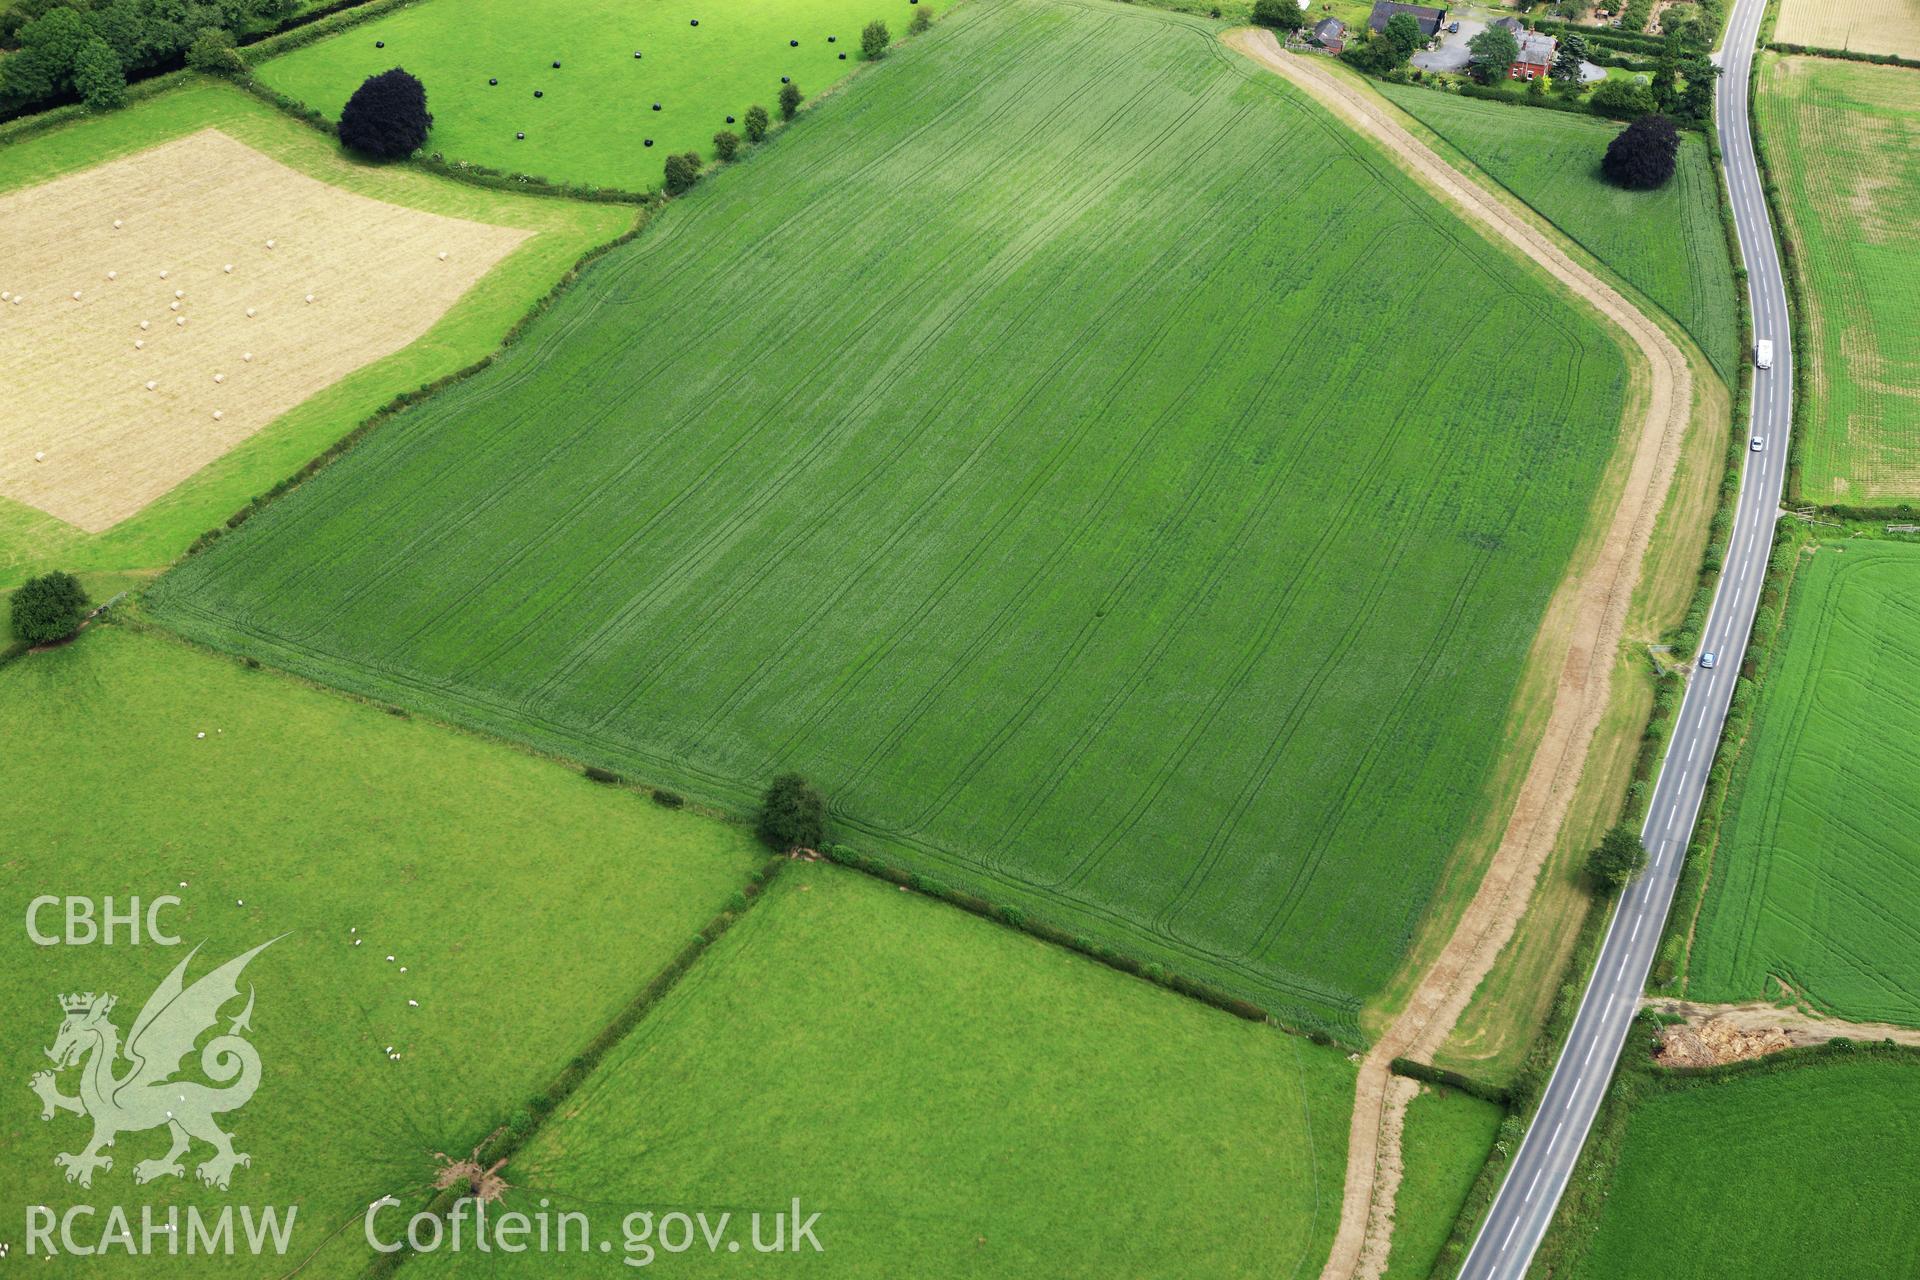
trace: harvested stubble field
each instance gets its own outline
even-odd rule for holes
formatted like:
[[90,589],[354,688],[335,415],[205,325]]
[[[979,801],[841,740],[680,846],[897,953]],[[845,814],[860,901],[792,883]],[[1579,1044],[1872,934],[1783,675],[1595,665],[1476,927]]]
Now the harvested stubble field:
[[1920,60],[1920,0],[1783,0],[1772,38],[1782,43],[1855,52],[1894,54]]
[[[135,513],[97,534],[0,493],[0,587],[10,587],[31,572],[56,567],[92,575],[103,590],[116,571],[145,570],[170,562],[194,539],[332,444],[385,402],[483,357],[586,250],[615,238],[634,223],[632,208],[519,195],[439,179],[412,167],[363,164],[344,154],[336,143],[229,84],[201,80],[141,100],[123,110],[88,117],[0,144],[0,192],[19,192],[84,174],[212,130],[372,210],[400,209],[446,225],[481,224],[525,233],[525,239],[413,341],[338,378],[237,443]],[[98,290],[167,283],[140,281],[122,267],[99,263],[99,278],[0,306],[0,341],[18,341],[15,325],[24,325],[35,350],[54,333],[39,322],[68,323],[55,304],[72,308],[72,288],[82,289],[84,309],[109,296]],[[171,275],[192,270],[216,273],[215,291],[234,282],[219,269],[237,258],[198,251],[189,232],[187,251],[168,268]],[[109,368],[133,353],[138,316],[130,316],[105,359]],[[83,239],[103,224],[89,208],[73,232]],[[193,435],[234,422],[234,407],[218,424],[207,418],[192,421]],[[0,243],[0,264],[15,260],[18,242]],[[43,450],[53,465],[58,452],[29,444],[24,466]],[[427,245],[431,279],[447,267]],[[18,397],[8,410],[23,416],[38,409]],[[306,287],[297,282],[291,305],[305,310]],[[187,172],[182,181],[221,181],[221,175]],[[33,377],[36,361],[15,362],[15,374]],[[98,388],[91,368],[77,378],[89,393]],[[335,298],[313,303],[340,321]],[[328,333],[324,342],[358,342],[359,338]],[[172,290],[167,288],[157,307],[167,316]],[[202,212],[213,222],[229,215],[211,208]],[[295,238],[313,243],[312,231],[303,227]],[[138,226],[123,216],[123,237]],[[181,218],[193,211],[182,206],[167,215]],[[104,280],[106,269],[121,273],[116,283]]]
[[360,367],[413,342],[529,234],[384,203],[333,187],[288,167],[213,128],[0,199],[0,221],[9,231],[0,259],[0,367],[10,368],[11,407],[0,424],[0,493],[95,534],[134,514],[288,410]]
[[1920,1272],[1920,1202],[1912,1193],[1920,1177],[1920,1054],[1876,1050],[1856,1057],[1824,1056],[1750,1064],[1702,1078],[1656,1076],[1632,1110],[1598,1219],[1569,1224],[1563,1213],[1548,1244],[1579,1257],[1564,1273],[1580,1280],[1796,1280],[1811,1276],[1872,1280],[1908,1280]]
[[1920,546],[1857,540],[1822,545],[1796,576],[1785,632],[1765,681],[1729,801],[1730,816],[1712,862],[1712,877],[1696,928],[1689,965],[1688,995],[1711,1002],[1779,995],[1783,980],[1798,998],[1848,1020],[1920,1024],[1920,749]]
[[1600,158],[1621,125],[1588,117],[1466,97],[1423,88],[1380,83],[1377,89],[1643,294],[1686,329],[1723,378],[1731,383],[1739,356],[1734,268],[1720,216],[1718,188],[1705,138],[1685,132],[1674,180],[1656,192],[1628,192],[1609,183],[1600,174]]
[[[359,1225],[368,1202],[388,1192],[417,1205],[436,1171],[435,1151],[463,1152],[509,1119],[588,1045],[746,881],[764,855],[743,831],[597,785],[550,761],[307,687],[159,634],[92,626],[74,643],[0,665],[0,725],[31,727],[32,750],[11,750],[0,776],[0,811],[8,814],[8,851],[0,904],[11,924],[0,981],[8,1103],[0,1112],[0,1199],[18,1216],[30,1205],[99,1205],[75,1225],[79,1242],[98,1245],[110,1205],[125,1205],[137,1237],[144,1205],[163,1223],[169,1210],[298,1205],[285,1257],[168,1255],[124,1256],[54,1258],[27,1257],[17,1216],[7,1235],[22,1272],[45,1275],[356,1277],[372,1259]],[[198,1184],[194,1169],[213,1149],[196,1142],[181,1177],[135,1184],[135,1165],[166,1153],[164,1129],[123,1132],[87,1190],[65,1182],[53,1156],[85,1147],[89,1122],[69,1113],[44,1122],[27,1086],[61,1025],[60,993],[91,990],[118,995],[113,1021],[125,1036],[147,997],[196,943],[191,979],[276,936],[245,972],[257,998],[249,1037],[263,1063],[259,1092],[220,1122],[252,1158],[224,1193]],[[124,925],[113,945],[33,946],[22,932],[29,901],[40,893],[149,902],[171,892],[182,900],[158,917],[180,946],[128,945]],[[61,908],[40,911],[40,929],[60,933]],[[73,1095],[77,1070],[60,1073],[58,1091]]]
[[359,690],[467,720],[741,807],[781,768],[808,772],[833,798],[838,836],[1343,1032],[1393,972],[1461,835],[1480,815],[1521,668],[1618,438],[1626,366],[1608,338],[1292,91],[1230,58],[1205,24],[1123,6],[1012,2],[965,6],[752,159],[670,207],[643,239],[606,259],[494,370],[411,412],[155,588],[154,607],[188,632]]
[[[641,191],[659,187],[666,155],[693,150],[712,158],[714,134],[725,128],[744,134],[739,120],[754,102],[773,112],[785,76],[815,96],[862,64],[861,30],[870,20],[883,19],[898,39],[917,11],[913,0],[684,0],[642,6],[595,0],[425,0],[263,63],[256,72],[263,82],[334,117],[364,78],[399,65],[423,80],[436,121],[426,149],[455,160],[554,180]],[[947,5],[917,0],[933,11]]]
[[1811,380],[1798,425],[1801,495],[1811,500],[1855,505],[1920,504],[1920,235],[1920,165],[1920,75],[1911,70],[1792,56],[1763,62],[1756,111],[1773,178],[1782,192],[1788,234],[1792,237],[1811,350],[1800,354],[1801,375]]
[[[1006,928],[827,863],[786,867],[767,894],[635,1028],[506,1167],[513,1190],[495,1212],[579,1209],[629,1259],[619,1225],[628,1213],[652,1214],[651,1263],[676,1275],[829,1275],[839,1280],[917,1276],[1011,1280],[1039,1276],[1267,1276],[1311,1280],[1325,1260],[1337,1216],[1354,1070],[1338,1051],[1212,1010]],[[607,1276],[610,1261],[598,1252],[480,1254],[414,1256],[403,1270],[425,1277]],[[798,1197],[823,1250],[756,1256],[749,1215],[770,1220]],[[659,1220],[672,1213],[726,1215],[740,1247],[667,1252],[678,1231]]]

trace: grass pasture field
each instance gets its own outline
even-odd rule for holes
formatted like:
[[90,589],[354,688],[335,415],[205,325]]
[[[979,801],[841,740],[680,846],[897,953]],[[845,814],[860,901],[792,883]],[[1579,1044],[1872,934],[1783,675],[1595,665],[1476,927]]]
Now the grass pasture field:
[[1426,1280],[1459,1215],[1496,1139],[1504,1114],[1499,1106],[1453,1089],[1423,1085],[1408,1107],[1402,1141],[1404,1172],[1396,1197],[1393,1235],[1384,1280]]
[[903,37],[916,10],[912,0],[783,0],[771,5],[738,0],[686,0],[638,6],[556,0],[427,0],[264,62],[255,73],[267,84],[334,117],[364,78],[399,64],[423,80],[435,120],[427,148],[448,158],[568,182],[631,190],[658,188],[666,155],[692,150],[713,157],[712,137],[757,102],[774,114],[785,75],[811,96],[825,90],[863,62],[860,36],[869,20],[884,20],[895,38]]
[[10,304],[0,311],[0,365],[19,371],[16,405],[0,426],[0,493],[95,534],[131,516],[285,412],[354,370],[411,343],[528,234],[392,205],[328,186],[212,128],[51,182],[0,196],[0,215],[11,235],[3,273]]
[[[0,304],[0,345],[19,376],[0,434],[0,588],[48,566],[89,574],[155,568],[338,439],[397,393],[415,389],[483,357],[581,255],[632,226],[633,210],[497,192],[348,158],[329,140],[230,85],[200,81],[0,146],[0,201],[9,234],[0,248],[0,290],[27,293],[25,305]],[[132,448],[62,484],[72,503],[37,491],[118,430]],[[185,288],[186,328],[172,326],[172,289]],[[102,415],[116,397],[135,400],[133,417]],[[72,519],[30,505],[40,498]]]
[[[747,1240],[751,1212],[818,1211],[821,1253],[655,1252],[654,1265],[677,1274],[994,1277],[1130,1275],[1315,1277],[1325,1259],[1338,1218],[1354,1069],[1337,1051],[1207,1008],[1012,930],[827,863],[786,867],[768,892],[510,1160],[504,1175],[516,1185],[498,1211],[583,1211],[624,1256],[617,1225],[628,1212],[733,1214],[735,1237]],[[609,1262],[598,1254],[485,1256],[472,1251],[410,1258],[422,1278],[605,1275]]]
[[1687,990],[1690,998],[1727,1001],[1779,996],[1783,980],[1798,998],[1845,1019],[1920,1025],[1920,787],[1920,604],[1920,546],[1858,539],[1822,544],[1796,575],[1788,615],[1743,751],[1690,953]]
[[1920,171],[1911,161],[1920,144],[1920,75],[1911,70],[1805,57],[1767,57],[1762,64],[1755,109],[1772,176],[1781,193],[1811,348],[1798,361],[1809,388],[1797,424],[1800,496],[1816,502],[1867,506],[1920,503],[1920,251],[1912,230],[1920,224]]
[[1913,0],[1782,0],[1772,39],[1781,43],[1854,52],[1892,54],[1920,60],[1920,4]]
[[[317,1252],[302,1276],[357,1276],[370,1260],[357,1218],[383,1192],[419,1202],[434,1171],[433,1151],[463,1151],[508,1119],[580,1052],[747,880],[763,855],[740,829],[665,809],[514,749],[408,719],[123,624],[89,628],[76,642],[0,665],[0,722],[19,732],[0,779],[9,837],[0,894],[10,924],[0,978],[8,1101],[0,1111],[0,1199],[10,1206],[96,1204],[102,1216],[80,1224],[80,1241],[97,1244],[107,1205],[168,1207],[297,1206],[290,1248],[267,1269],[251,1257],[54,1258],[44,1272],[182,1276],[287,1274]],[[89,1189],[64,1182],[53,1156],[85,1146],[87,1121],[65,1113],[46,1123],[26,1083],[56,1038],[64,992],[111,991],[120,998],[114,1022],[127,1035],[147,996],[196,944],[190,979],[275,936],[244,974],[258,999],[250,1021],[263,1072],[257,1094],[223,1122],[252,1161],[222,1194],[193,1180],[210,1148],[196,1144],[182,1179],[134,1184],[135,1163],[165,1153],[165,1131],[123,1132]],[[159,919],[182,945],[108,945],[35,947],[22,929],[30,899],[42,894],[116,900],[180,897]],[[41,1271],[13,1219],[3,1235],[17,1264]],[[40,913],[42,931],[62,932],[58,906]],[[76,1071],[65,1072],[58,1087],[72,1095]]]
[[1416,87],[1382,82],[1373,86],[1685,327],[1725,381],[1732,382],[1739,357],[1734,268],[1720,217],[1718,188],[1705,138],[1685,132],[1675,179],[1656,192],[1629,192],[1609,184],[1599,173],[1600,156],[1621,125],[1595,118],[1482,100]]
[[965,6],[764,149],[670,206],[640,240],[605,259],[494,369],[413,410],[154,588],[150,602],[173,626],[326,681],[478,724],[743,809],[778,770],[800,768],[832,797],[836,836],[1353,1036],[1358,1006],[1388,983],[1462,834],[1480,820],[1519,675],[1617,444],[1627,369],[1614,342],[1321,113],[1220,47],[1208,25],[1129,6],[1012,1]]
[[[1745,1065],[1764,1068],[1711,1080],[1655,1079],[1631,1110],[1597,1221],[1579,1223],[1579,1263],[1563,1273],[1580,1280],[1791,1280],[1814,1275],[1866,1280],[1902,1280],[1920,1273],[1920,1204],[1911,1193],[1920,1176],[1920,1054],[1879,1053]],[[1554,1229],[1564,1237],[1569,1230],[1564,1213]]]

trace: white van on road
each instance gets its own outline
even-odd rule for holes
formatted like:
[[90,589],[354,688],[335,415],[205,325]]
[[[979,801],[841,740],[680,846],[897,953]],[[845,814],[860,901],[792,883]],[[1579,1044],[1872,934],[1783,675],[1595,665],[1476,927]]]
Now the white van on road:
[[1771,369],[1773,364],[1773,341],[1766,339],[1759,339],[1755,345],[1754,358],[1756,367],[1762,370]]

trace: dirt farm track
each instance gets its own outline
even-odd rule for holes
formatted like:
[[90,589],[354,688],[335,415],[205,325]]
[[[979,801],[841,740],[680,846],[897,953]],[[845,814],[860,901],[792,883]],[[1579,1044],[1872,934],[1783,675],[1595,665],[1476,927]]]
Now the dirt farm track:
[[15,372],[0,433],[0,493],[94,533],[132,515],[289,409],[356,369],[412,342],[529,233],[405,208],[342,191],[288,168],[216,130],[207,131],[0,198],[0,364]]

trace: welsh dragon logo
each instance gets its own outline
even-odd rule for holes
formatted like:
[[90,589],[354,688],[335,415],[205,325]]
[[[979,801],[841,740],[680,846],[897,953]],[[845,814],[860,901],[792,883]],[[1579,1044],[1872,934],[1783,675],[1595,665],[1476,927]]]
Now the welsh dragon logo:
[[[35,1073],[30,1084],[43,1102],[43,1121],[64,1110],[93,1119],[92,1139],[82,1152],[56,1155],[68,1181],[90,1188],[95,1170],[112,1170],[113,1158],[103,1153],[119,1135],[165,1126],[171,1134],[171,1148],[162,1158],[139,1161],[133,1169],[136,1183],[185,1175],[180,1159],[197,1139],[214,1147],[214,1154],[195,1170],[200,1181],[225,1191],[236,1166],[250,1165],[250,1156],[234,1150],[231,1136],[215,1123],[214,1116],[240,1109],[253,1097],[262,1076],[259,1054],[240,1033],[248,1031],[255,998],[249,984],[246,1006],[200,1051],[200,1069],[216,1086],[175,1079],[199,1038],[218,1023],[221,1008],[239,996],[238,979],[248,963],[277,938],[246,952],[187,986],[184,975],[198,948],[181,961],[145,1002],[122,1046],[118,1029],[109,1018],[117,997],[89,992],[61,997],[64,1018],[54,1045],[46,1051],[56,1068]],[[60,1094],[55,1074],[81,1064],[78,1095]],[[116,1075],[123,1054],[130,1067]]]

